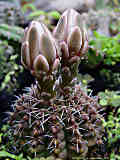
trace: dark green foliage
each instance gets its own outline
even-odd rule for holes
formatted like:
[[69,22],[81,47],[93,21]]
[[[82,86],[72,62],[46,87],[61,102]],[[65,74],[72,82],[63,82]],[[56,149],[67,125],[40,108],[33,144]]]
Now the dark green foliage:
[[115,35],[119,33],[120,31],[120,20],[116,18],[116,19],[111,20],[110,25],[109,23],[109,28],[111,35]]
[[111,91],[107,91],[107,90],[104,92],[100,92],[98,95],[100,99],[99,103],[103,106],[105,107],[107,113],[106,118],[106,119],[103,124],[106,129],[107,137],[107,142],[108,140],[107,146],[110,154],[110,158],[111,160],[114,159],[120,158],[119,156],[120,150],[120,144],[119,146],[120,138],[120,92],[118,91],[119,92]]
[[114,65],[118,62],[120,61],[120,53],[119,55],[120,48],[120,44],[119,39],[120,41],[120,35],[118,34],[117,36],[113,37],[107,37],[103,35],[101,35],[96,32],[94,32],[95,39],[90,41],[89,46],[90,44],[90,48],[88,52],[88,65],[91,67],[93,67],[98,64],[99,64],[102,60],[103,64],[108,65]]
[[0,60],[1,64],[0,69],[0,82],[1,80],[0,90],[6,89],[7,91],[11,91],[15,86],[18,87],[18,85],[16,81],[16,79],[19,73],[23,71],[23,70],[22,66],[16,64],[15,61],[18,57],[18,55],[12,53],[16,53],[15,52],[14,48],[10,45],[9,45],[7,41],[3,40],[5,41],[0,41]]
[[107,86],[112,89],[118,89],[118,88],[120,85],[120,73],[118,72],[113,71],[109,69],[102,69],[100,72],[100,76],[104,78],[103,79]]
[[53,30],[56,24],[60,17],[60,13],[57,11],[51,11],[47,12],[42,10],[38,10],[32,3],[28,3],[26,4],[22,7],[22,11],[24,15],[25,14],[28,12],[26,19],[30,21],[35,20],[42,22],[47,25],[47,27],[51,30]]
[[37,10],[35,11],[30,14],[29,13],[28,19],[33,19],[37,17],[38,18],[40,16],[45,16],[46,18],[46,19],[50,18],[50,17],[54,19],[59,20],[60,16],[59,12],[55,11],[48,12],[48,13],[43,11]]
[[18,58],[20,58],[20,43],[22,39],[24,30],[20,27],[7,25],[8,24],[0,24],[0,59],[1,64],[0,71],[0,81],[1,85],[0,86],[0,90],[2,90],[4,89],[10,92],[11,90],[12,92],[13,88],[16,88],[20,85],[17,82],[17,78],[19,74],[23,71],[23,67],[22,66],[17,64]]
[[100,102],[99,100],[100,105],[105,106],[116,107],[120,106],[120,91],[110,91],[106,90],[105,92],[99,92],[98,97],[99,95],[100,100]]
[[39,10],[37,10],[33,12],[28,15],[28,19],[31,20],[35,20],[36,19],[38,21],[42,22],[47,25],[47,27],[51,30],[53,30],[56,24],[60,17],[60,13],[56,11],[47,12]]
[[18,43],[19,42],[20,43],[22,39],[24,31],[21,27],[16,26],[12,26],[5,24],[0,24],[0,31],[1,39],[3,37],[5,39],[9,41],[11,40],[17,42]]
[[36,18],[39,18],[41,16],[45,16],[47,20],[49,17],[50,19],[50,17],[54,19],[59,20],[60,16],[60,13],[56,11],[52,11],[46,12],[42,10],[38,10],[32,3],[28,3],[26,4],[22,7],[22,11],[24,14],[29,10],[33,11],[29,13],[27,17],[27,19],[32,20]]
[[22,39],[24,30],[20,27],[14,25],[16,25],[20,24],[22,19],[21,18],[20,10],[15,8],[14,4],[7,2],[0,2],[0,60],[1,64],[0,69],[0,91],[4,89],[10,92],[14,87],[18,87],[16,80],[20,72],[24,71],[23,70],[22,66],[16,64],[16,62],[19,57],[20,53],[19,54],[20,48],[20,43]]

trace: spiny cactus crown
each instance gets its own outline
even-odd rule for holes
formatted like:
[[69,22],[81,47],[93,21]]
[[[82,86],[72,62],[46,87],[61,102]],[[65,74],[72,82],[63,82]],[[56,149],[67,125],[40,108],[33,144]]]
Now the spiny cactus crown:
[[[80,84],[75,83],[74,79],[77,78],[78,69],[78,65],[81,58],[87,50],[88,42],[87,34],[85,30],[82,25],[82,20],[80,16],[77,12],[71,9],[64,12],[52,34],[45,25],[36,21],[31,22],[30,26],[25,30],[22,47],[22,57],[21,59],[24,66],[30,70],[32,74],[36,77],[37,83],[30,88],[27,94],[23,94],[23,95],[19,97],[14,105],[14,112],[11,117],[10,121],[11,129],[11,134],[14,139],[16,150],[23,149],[24,152],[31,153],[31,150],[36,149],[33,152],[40,154],[44,151],[48,152],[53,154],[54,160],[56,160],[56,158],[67,159],[71,160],[72,155],[77,152],[80,156],[87,157],[94,146],[102,143],[101,138],[103,134],[103,129],[101,123],[101,117],[102,117],[99,113],[100,107],[97,103],[96,99],[89,96],[82,90]],[[29,146],[26,151],[25,146]]]

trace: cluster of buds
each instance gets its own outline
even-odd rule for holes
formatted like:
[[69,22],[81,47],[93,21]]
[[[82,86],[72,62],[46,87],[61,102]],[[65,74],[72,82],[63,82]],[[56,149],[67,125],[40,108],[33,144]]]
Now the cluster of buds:
[[[53,36],[59,41],[61,47],[62,53],[62,55],[66,62],[66,59],[69,59],[69,62],[73,62],[74,61],[78,59],[79,60],[84,54],[87,51],[88,47],[88,40],[87,33],[84,27],[82,18],[79,13],[72,9],[65,11],[61,17],[56,27],[53,32]],[[74,56],[74,60],[73,59]],[[68,61],[67,62],[68,64]]]
[[55,78],[53,74],[52,73],[57,70],[58,67],[60,62],[59,59],[59,50],[54,38],[53,37],[51,33],[45,25],[36,21],[32,21],[29,27],[25,30],[22,47],[21,52],[21,60],[24,66],[31,71],[32,75],[34,75],[37,79],[39,91],[37,92],[41,93],[46,96],[47,94],[50,98],[53,97],[55,95],[55,91],[54,93],[53,88],[55,82]]
[[59,51],[56,43],[52,35],[48,29],[45,25],[36,21],[32,21],[29,27],[25,29],[24,37],[23,40],[21,56],[21,60],[24,66],[29,69],[31,70],[32,74],[36,74],[36,75],[40,73],[40,71],[48,73],[53,71],[58,68],[57,67],[59,63]]
[[33,85],[29,90],[28,94],[24,94],[18,98],[14,106],[14,113],[11,117],[10,123],[11,127],[11,134],[14,138],[16,143],[15,146],[17,148],[23,149],[24,153],[32,152],[33,148],[36,156],[38,154],[43,154],[43,151],[48,151],[53,154],[54,160],[58,158],[65,160],[70,159],[77,153],[82,157],[88,157],[89,152],[93,149],[95,153],[98,150],[94,149],[94,145],[97,149],[96,144],[102,144],[102,139],[103,131],[101,123],[101,116],[99,115],[100,109],[99,105],[97,105],[96,99],[89,96],[82,90],[80,84],[71,83],[77,76],[78,65],[80,60],[84,55],[87,49],[88,44],[88,40],[86,32],[83,27],[82,20],[80,16],[77,12],[71,9],[64,12],[59,22],[52,34],[45,25],[34,20],[30,25],[25,31],[25,35],[23,39],[22,50],[22,62],[25,67],[30,70],[32,74],[36,77],[37,81],[37,85]]
[[[46,87],[51,85],[51,90],[50,88],[48,92],[52,92],[54,87],[55,79],[54,72],[58,70],[58,69],[61,64],[61,73],[62,81],[61,88],[63,88],[68,85],[69,85],[72,80],[77,76],[78,66],[81,57],[83,57],[88,47],[88,39],[86,31],[83,26],[81,17],[75,10],[71,9],[64,12],[52,34],[45,25],[41,23],[36,21],[32,21],[30,25],[25,31],[22,47],[22,56],[21,60],[24,66],[30,70],[32,74],[36,77],[39,84]],[[43,76],[46,80],[48,81],[44,81]],[[46,86],[45,84],[49,84]],[[44,84],[43,81],[45,82]]]
[[62,52],[61,57],[62,57],[61,62],[61,70],[62,80],[61,87],[64,91],[65,92],[64,88],[69,87],[70,87],[71,82],[76,76],[77,78],[78,70],[78,66],[80,61],[84,56],[87,51],[88,47],[88,38],[86,30],[84,26],[83,20],[79,13],[72,9],[65,11],[61,17],[56,27],[53,32],[53,35],[56,39],[60,45],[61,51]]

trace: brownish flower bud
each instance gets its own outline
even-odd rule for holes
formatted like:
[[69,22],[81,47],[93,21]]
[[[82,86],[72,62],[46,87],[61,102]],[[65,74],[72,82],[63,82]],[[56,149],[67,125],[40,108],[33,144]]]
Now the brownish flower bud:
[[[31,70],[31,71],[39,74],[40,71],[47,72],[50,70],[52,71],[52,67],[54,69],[57,69],[57,65],[55,64],[54,63],[58,63],[58,60],[55,62],[56,60],[56,58],[59,59],[59,55],[60,55],[59,51],[59,47],[58,47],[56,42],[52,35],[45,25],[36,21],[32,21],[30,25],[25,31],[22,45],[21,52],[21,61],[25,67]],[[54,67],[51,66],[54,64]]]
[[69,9],[63,13],[56,27],[53,32],[54,37],[60,42],[62,52],[63,56],[63,58],[68,58],[68,56],[69,54],[69,57],[78,56],[83,56],[83,54],[87,51],[88,45],[88,39],[87,34],[85,28],[84,30],[83,20],[79,13],[72,9]]

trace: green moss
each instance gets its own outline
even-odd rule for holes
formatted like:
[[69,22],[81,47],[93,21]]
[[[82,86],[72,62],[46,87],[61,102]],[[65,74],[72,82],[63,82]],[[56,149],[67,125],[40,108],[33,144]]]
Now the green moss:
[[18,87],[17,81],[16,80],[19,73],[23,71],[23,67],[17,64],[16,63],[15,61],[17,60],[18,56],[15,52],[14,48],[10,45],[9,46],[8,41],[5,40],[3,41],[0,40],[0,60],[1,64],[0,71],[0,79],[1,81],[0,90],[6,89],[8,92],[12,91],[12,90],[15,86]]
[[104,127],[106,128],[107,140],[108,141],[107,145],[108,151],[109,149],[110,160],[117,159],[117,158],[119,159],[120,158],[119,155],[120,148],[119,144],[120,138],[120,107],[119,109],[120,105],[120,92],[111,91],[107,91],[107,89],[105,92],[101,92],[98,94],[100,99],[99,103],[106,108],[109,112],[107,112],[106,118],[107,119],[103,121]]
[[118,62],[120,61],[120,53],[119,55],[120,48],[120,44],[119,42],[120,36],[119,34],[114,37],[109,37],[102,35],[98,34],[100,33],[94,32],[95,39],[90,41],[89,43],[90,47],[89,51],[88,52],[88,63],[89,67],[92,67],[93,68],[101,62],[105,63],[103,64],[110,66],[108,65],[113,65],[113,66]]

